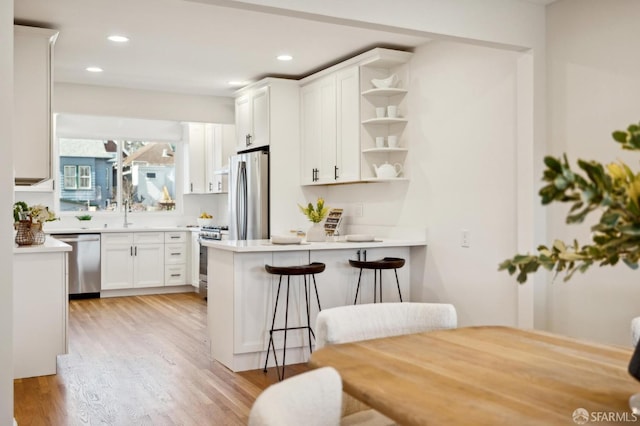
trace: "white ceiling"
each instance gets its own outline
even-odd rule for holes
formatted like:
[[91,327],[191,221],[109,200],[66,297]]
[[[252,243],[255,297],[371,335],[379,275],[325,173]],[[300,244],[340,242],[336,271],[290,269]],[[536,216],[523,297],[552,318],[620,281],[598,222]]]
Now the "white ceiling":
[[[60,31],[55,47],[54,66],[54,81],[209,95],[230,96],[236,89],[227,85],[230,80],[256,80],[266,75],[300,77],[375,46],[386,46],[412,48],[427,42],[426,38],[371,29],[359,28],[181,0],[14,0],[16,23],[54,28]],[[105,39],[110,34],[126,35],[132,40],[126,44],[116,44]],[[279,62],[275,57],[283,52],[295,56],[292,62]],[[105,72],[97,74],[85,71],[86,66],[100,66]]]

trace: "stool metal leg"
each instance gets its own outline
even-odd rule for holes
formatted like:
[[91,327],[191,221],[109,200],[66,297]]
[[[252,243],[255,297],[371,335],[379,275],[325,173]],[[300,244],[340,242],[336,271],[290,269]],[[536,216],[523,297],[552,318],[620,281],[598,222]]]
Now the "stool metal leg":
[[287,294],[286,298],[285,319],[284,336],[283,357],[282,372],[282,376],[279,375],[279,380],[284,380],[286,361],[286,344],[287,340],[288,322],[288,314],[290,287],[290,276],[287,276]]
[[282,278],[282,275],[280,275],[277,291],[274,309],[272,319],[272,323],[271,328],[269,332],[270,336],[265,364],[263,371],[266,373],[267,369],[268,360],[271,349],[273,349],[275,363],[277,369],[277,358],[275,346],[273,339],[273,335],[278,304]]
[[404,302],[403,301],[400,288],[399,283],[397,272],[397,269],[394,269],[394,271],[396,279],[397,287],[400,300],[400,302]]
[[357,302],[357,299],[360,286],[362,272],[362,268],[360,268],[359,276],[358,281],[356,292],[354,300],[354,306]]
[[381,304],[382,302],[382,270],[379,270],[379,298]]
[[[304,275],[304,288],[306,308],[307,328],[306,326],[308,333],[308,340],[310,353],[312,353],[312,347],[311,340],[312,332],[310,324],[310,311],[309,296],[308,292],[310,289],[307,285],[307,275]],[[315,339],[315,334],[314,337]]]
[[319,312],[320,311],[322,310],[320,305],[319,296],[318,292],[315,278],[315,274],[312,274],[313,281],[316,297],[318,308]]

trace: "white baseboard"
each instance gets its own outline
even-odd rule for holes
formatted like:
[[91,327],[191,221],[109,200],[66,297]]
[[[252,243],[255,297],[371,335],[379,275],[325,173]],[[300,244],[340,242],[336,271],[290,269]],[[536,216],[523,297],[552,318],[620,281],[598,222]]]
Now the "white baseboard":
[[183,293],[190,292],[197,292],[198,289],[189,284],[187,285],[164,287],[138,288],[107,290],[103,290],[99,293],[101,298],[128,296],[150,295],[155,294]]

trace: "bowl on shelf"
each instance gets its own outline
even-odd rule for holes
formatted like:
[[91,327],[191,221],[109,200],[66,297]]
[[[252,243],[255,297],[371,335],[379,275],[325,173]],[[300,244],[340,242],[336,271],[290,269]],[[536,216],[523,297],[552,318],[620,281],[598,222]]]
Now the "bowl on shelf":
[[396,74],[393,74],[388,77],[383,79],[372,79],[371,82],[375,88],[384,89],[389,88],[393,88],[398,82],[398,78]]
[[84,215],[79,215],[75,216],[78,220],[83,221],[88,221],[92,219],[92,216],[88,214],[82,214]]
[[213,226],[214,222],[212,218],[197,218],[197,222],[199,227],[212,226]]

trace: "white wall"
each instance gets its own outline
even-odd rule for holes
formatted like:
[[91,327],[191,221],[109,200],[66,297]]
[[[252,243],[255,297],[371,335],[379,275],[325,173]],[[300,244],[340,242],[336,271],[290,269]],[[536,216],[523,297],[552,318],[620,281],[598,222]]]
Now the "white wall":
[[[517,287],[507,274],[497,272],[498,263],[516,251],[516,66],[519,53],[452,42],[436,41],[417,49],[410,63],[407,106],[409,141],[406,167],[410,182],[349,185],[330,187],[326,196],[331,203],[341,203],[352,212],[354,203],[363,203],[363,217],[350,217],[351,225],[373,225],[427,228],[429,244],[422,288],[412,290],[412,295],[420,300],[453,303],[458,310],[460,325],[491,324],[517,325]],[[471,248],[461,248],[461,228],[471,232]]]
[[232,98],[207,96],[188,95],[174,93],[126,89],[64,83],[54,84],[53,109],[54,113],[65,113],[165,120],[204,122],[227,124],[234,124],[234,104]]
[[354,25],[376,24],[435,34],[472,39],[524,47],[538,47],[543,40],[544,34],[544,6],[526,1],[500,0],[398,0],[391,2],[387,0],[331,0],[315,1],[283,0],[192,0],[206,3],[255,8],[282,14],[282,9],[290,14],[315,19],[325,19]]
[[13,302],[13,234],[11,225],[12,221],[10,207],[12,203],[13,177],[12,152],[13,132],[13,5],[12,1],[2,1],[0,5],[0,68],[0,131],[0,143],[3,153],[0,157],[0,193],[4,200],[3,207],[0,211],[0,275],[0,425],[10,425],[13,421]]
[[[636,0],[617,0],[613,3],[594,0],[563,0],[548,7],[548,149],[551,154],[560,155],[565,151],[573,165],[578,158],[593,159],[606,163],[622,159],[637,172],[640,156],[636,153],[623,152],[611,138],[611,132],[640,120],[640,57],[637,53],[637,18],[640,14],[640,3]],[[584,275],[577,274],[565,284],[560,277],[548,287],[548,324],[551,331],[589,339],[626,345],[630,344],[630,319],[640,314],[640,275],[624,266],[614,267],[593,267]],[[549,209],[549,240],[560,238],[570,242],[577,237],[581,243],[588,243],[590,237],[588,227],[600,218],[597,213],[590,217],[585,226],[567,226],[564,222],[568,206],[555,206]]]

